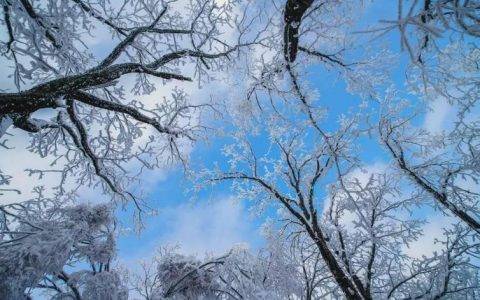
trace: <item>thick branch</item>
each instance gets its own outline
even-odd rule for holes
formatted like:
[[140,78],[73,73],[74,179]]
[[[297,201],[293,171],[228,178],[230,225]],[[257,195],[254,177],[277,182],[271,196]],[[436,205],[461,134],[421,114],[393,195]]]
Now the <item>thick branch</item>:
[[77,100],[88,105],[116,112],[123,113],[131,117],[140,122],[148,124],[154,127],[157,131],[175,136],[179,136],[180,132],[174,131],[162,125],[158,121],[143,114],[136,109],[122,104],[109,101],[100,98],[85,92],[78,91],[71,94]]
[[383,140],[392,156],[394,157],[399,167],[416,183],[424,190],[431,195],[437,201],[454,215],[461,219],[463,221],[475,231],[480,234],[480,223],[463,210],[459,208],[454,204],[449,201],[445,192],[441,193],[408,167],[404,157],[403,150],[399,149],[400,153],[394,150],[391,144],[388,140]]
[[298,49],[298,42],[299,38],[298,36],[302,18],[306,11],[312,4],[314,0],[287,0],[285,7],[284,14],[284,57],[287,62],[293,62],[295,61]]
[[110,83],[119,78],[123,75],[133,73],[143,73],[166,79],[173,79],[185,81],[191,81],[191,79],[177,74],[156,71],[150,67],[135,63],[124,63],[107,67],[100,70],[91,70],[81,74],[68,76],[52,80],[43,84],[38,85],[28,90],[15,93],[0,93],[0,111],[4,114],[18,113],[19,114],[28,114],[42,108],[56,108],[58,105],[56,100],[63,96],[67,96],[71,93],[82,89],[86,89]]

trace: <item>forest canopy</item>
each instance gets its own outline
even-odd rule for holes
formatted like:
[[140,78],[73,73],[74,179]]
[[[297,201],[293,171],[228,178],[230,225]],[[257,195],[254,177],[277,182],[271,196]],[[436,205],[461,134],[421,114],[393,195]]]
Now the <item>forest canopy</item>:
[[[0,0],[0,61],[2,72],[0,79],[0,299],[424,299],[480,299],[480,0],[281,0],[267,1],[227,0]],[[172,230],[173,240],[187,245],[166,243],[160,236]],[[193,207],[200,207],[207,226],[191,214]],[[179,217],[172,229],[167,227],[168,210]],[[222,235],[212,234],[209,227],[215,221]],[[189,247],[193,235],[204,247]],[[238,233],[246,226],[252,229],[245,235]],[[136,252],[138,260],[124,254]]]

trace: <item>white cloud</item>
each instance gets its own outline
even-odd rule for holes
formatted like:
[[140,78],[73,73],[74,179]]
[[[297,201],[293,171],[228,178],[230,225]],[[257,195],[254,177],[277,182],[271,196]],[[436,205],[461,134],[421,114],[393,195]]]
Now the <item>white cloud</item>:
[[242,202],[230,197],[212,202],[199,203],[195,205],[184,204],[166,209],[160,212],[159,217],[166,220],[166,232],[161,239],[162,244],[176,244],[180,245],[185,253],[202,255],[208,252],[214,254],[220,254],[228,250],[236,244],[243,243],[249,243],[255,235],[253,226],[250,224],[248,214]]
[[137,267],[138,261],[152,258],[159,247],[168,246],[180,246],[180,253],[202,257],[206,255],[222,255],[233,247],[240,244],[250,247],[254,247],[258,245],[261,239],[258,227],[252,221],[247,209],[243,203],[231,197],[226,197],[208,201],[188,204],[184,203],[163,208],[155,218],[153,223],[149,221],[145,232],[136,237],[125,237],[128,245],[142,245],[138,248],[127,246],[122,248],[119,254],[120,261],[133,268]]
[[429,109],[425,115],[423,126],[423,128],[430,132],[435,134],[440,133],[451,125],[454,118],[447,118],[452,115],[455,114],[455,110],[453,106],[446,101],[446,99],[439,97],[434,101],[430,103]]
[[10,128],[9,131],[14,136],[1,138],[3,140],[7,139],[7,146],[14,148],[8,150],[4,149],[0,149],[0,169],[4,174],[12,176],[11,185],[5,188],[11,188],[19,190],[22,194],[18,195],[15,193],[6,193],[0,197],[0,204],[4,204],[23,201],[27,200],[31,198],[31,192],[34,186],[53,179],[56,183],[60,180],[55,174],[51,174],[42,180],[36,180],[36,176],[31,178],[25,170],[26,168],[38,169],[52,169],[48,165],[50,160],[44,159],[36,154],[32,153],[26,149],[29,139],[28,135],[21,130]]
[[363,168],[358,168],[351,172],[348,176],[350,178],[355,178],[359,180],[361,184],[366,184],[372,175],[386,173],[388,167],[389,166],[382,162],[374,162],[374,163],[361,167]]
[[416,241],[412,243],[407,247],[405,245],[405,253],[410,256],[417,258],[421,258],[423,256],[431,256],[435,251],[439,251],[441,249],[441,245],[439,243],[435,243],[435,240],[444,238],[444,233],[443,229],[447,227],[452,224],[455,220],[451,217],[446,216],[437,214],[429,216],[428,221],[423,227],[423,235]]

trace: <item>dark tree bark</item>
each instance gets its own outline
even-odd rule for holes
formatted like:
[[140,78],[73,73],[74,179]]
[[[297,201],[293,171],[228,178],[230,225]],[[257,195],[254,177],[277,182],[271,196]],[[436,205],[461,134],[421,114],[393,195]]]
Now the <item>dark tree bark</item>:
[[307,10],[312,4],[314,0],[287,0],[285,7],[284,16],[285,25],[284,30],[284,57],[287,62],[294,62],[298,51],[298,43],[299,39],[298,35],[299,29],[301,22],[303,16]]

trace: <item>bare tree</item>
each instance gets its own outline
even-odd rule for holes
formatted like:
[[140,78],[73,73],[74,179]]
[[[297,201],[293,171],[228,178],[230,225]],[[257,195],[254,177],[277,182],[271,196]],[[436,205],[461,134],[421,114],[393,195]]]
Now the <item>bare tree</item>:
[[[220,299],[293,299],[313,299],[308,297],[309,293],[320,288],[320,267],[321,261],[312,259],[305,248],[290,244],[283,237],[272,231],[267,234],[268,240],[267,247],[255,253],[241,247],[235,247],[225,254],[217,257],[207,257],[203,260],[193,256],[179,255],[179,250],[166,247],[161,248],[152,261],[142,263],[142,274],[135,274],[132,284],[134,290],[145,299],[207,299],[211,298]],[[318,266],[315,274],[305,274]],[[303,285],[305,277],[308,282],[306,286]],[[309,286],[311,282],[315,286]]]
[[407,50],[412,61],[418,63],[423,64],[424,60],[421,56],[431,49],[439,49],[443,48],[439,43],[442,39],[444,34],[453,35],[459,34],[462,39],[465,35],[473,37],[479,37],[480,33],[478,27],[480,20],[478,16],[480,7],[478,1],[466,0],[432,0],[412,1],[398,0],[397,9],[398,12],[396,20],[381,20],[385,27],[374,29],[373,32],[381,32],[382,35],[387,31],[398,29],[401,37],[401,48]]
[[[45,198],[42,194],[42,189],[37,189],[37,198],[26,202],[0,206],[0,260],[2,264],[0,271],[0,295],[5,299],[19,299],[28,298],[33,291],[44,291],[49,295],[53,295],[75,299],[108,299],[104,295],[109,295],[110,299],[126,299],[128,293],[119,276],[110,266],[115,256],[116,248],[115,244],[114,219],[112,208],[107,205],[82,205],[68,206],[62,201]],[[68,274],[65,267],[81,262],[91,265],[91,270],[82,270]]]
[[[100,185],[117,198],[138,200],[129,188],[143,170],[161,166],[165,161],[184,160],[182,146],[197,139],[207,127],[197,118],[212,104],[192,101],[180,87],[195,81],[201,86],[239,61],[230,87],[243,89],[234,96],[243,98],[225,109],[223,133],[233,142],[222,149],[228,161],[200,174],[208,183],[233,182],[232,188],[241,198],[252,199],[260,212],[267,207],[277,208],[281,233],[270,233],[266,247],[256,254],[237,247],[224,256],[200,259],[165,248],[153,261],[142,264],[143,274],[134,277],[133,289],[145,299],[306,299],[327,298],[368,299],[401,299],[480,298],[479,242],[480,220],[478,183],[480,172],[480,123],[478,119],[478,101],[480,93],[478,37],[480,2],[473,0],[398,0],[397,16],[379,22],[386,25],[353,32],[361,4],[354,1],[287,0],[264,4],[261,10],[250,2],[193,0],[185,2],[144,0],[118,2],[77,0],[2,0],[5,40],[1,44],[3,57],[11,66],[12,89],[0,92],[0,145],[7,153],[11,125],[30,133],[30,150],[62,167],[47,170],[27,169],[30,175],[43,176],[51,171],[62,175],[54,199],[45,198],[42,188],[36,188],[37,198],[31,201],[0,206],[0,287],[7,291],[4,297],[27,298],[31,290],[48,290],[52,296],[79,299],[127,298],[125,279],[111,264],[115,253],[114,218],[107,206],[62,206],[76,197],[66,191],[68,177],[76,178],[75,187]],[[346,84],[347,91],[358,95],[362,102],[332,117],[307,81],[308,67],[316,63]],[[401,47],[407,51],[405,94],[413,97],[419,112],[396,98],[388,48],[375,44],[395,29],[400,33]],[[423,213],[432,207],[456,221],[442,225],[442,234],[434,241],[432,253],[414,255],[412,248],[425,238]],[[455,107],[450,126],[433,133],[417,123],[429,113],[428,108],[441,99]],[[370,170],[361,152],[364,138],[388,154],[381,170]],[[88,35],[99,35],[103,29],[113,37],[103,49],[89,49]],[[0,172],[0,195],[15,195],[15,187],[6,189],[13,177]],[[157,87],[168,87],[170,96],[151,103],[141,95],[152,95]],[[67,273],[63,266],[83,261],[91,264],[91,269]]]
[[[440,135],[436,135],[424,130],[415,128],[410,123],[413,117],[402,117],[401,106],[397,102],[391,103],[386,102],[384,106],[384,110],[379,123],[380,139],[398,167],[411,181],[417,188],[436,201],[443,210],[461,220],[473,230],[480,234],[480,214],[478,210],[479,192],[468,184],[477,182],[479,174],[477,153],[479,144],[476,129],[478,125],[476,121],[466,123],[461,121],[451,132]],[[392,106],[397,103],[397,107]]]
[[[315,249],[312,253],[321,256],[321,265],[329,275],[324,278],[321,286],[308,292],[306,298],[329,294],[354,299],[364,299],[408,297],[414,298],[420,289],[428,293],[454,293],[461,290],[469,295],[478,294],[478,286],[474,282],[479,270],[475,264],[464,264],[478,249],[471,231],[460,226],[452,230],[452,234],[463,232],[459,237],[458,263],[449,262],[447,247],[442,255],[420,259],[407,255],[404,247],[422,237],[421,221],[411,217],[401,218],[422,200],[421,196],[409,193],[400,188],[402,183],[396,175],[372,174],[365,181],[345,169],[348,157],[346,147],[349,133],[341,129],[337,136],[331,137],[335,142],[337,152],[332,156],[325,145],[307,142],[319,139],[300,132],[284,132],[278,122],[271,126],[272,142],[268,158],[255,155],[253,144],[244,138],[237,140],[234,147],[226,149],[234,170],[227,172],[219,170],[211,175],[215,181],[234,180],[242,198],[249,198],[256,194],[255,199],[272,202],[283,208],[283,218],[293,234],[308,236]],[[328,202],[322,204],[320,189],[327,184],[326,177],[335,175],[336,180],[329,187]],[[456,275],[438,282],[433,279],[445,275],[444,270],[450,263],[449,272]],[[277,161],[272,159],[271,152],[279,154]],[[307,279],[304,284],[307,291],[311,282]],[[454,276],[465,276],[468,280],[463,281]]]
[[[2,54],[13,71],[11,77],[18,91],[0,92],[0,119],[3,137],[9,125],[34,133],[30,150],[44,157],[52,158],[64,167],[53,171],[61,174],[60,194],[64,192],[63,181],[70,175],[74,175],[79,185],[93,184],[98,177],[104,189],[119,197],[136,198],[126,188],[137,175],[128,173],[126,164],[130,162],[139,163],[138,169],[153,168],[171,160],[184,159],[180,145],[194,141],[205,128],[198,120],[199,111],[203,111],[209,104],[190,101],[185,92],[178,88],[173,89],[170,96],[149,104],[135,98],[147,95],[169,82],[188,82],[196,80],[201,84],[209,80],[211,72],[219,71],[229,66],[232,58],[248,47],[261,42],[261,33],[250,32],[253,16],[246,16],[246,8],[229,1],[218,5],[216,1],[191,1],[185,6],[175,1],[125,1],[121,4],[79,0],[25,1],[3,1],[3,24],[8,35],[1,44]],[[113,41],[107,43],[110,49],[101,53],[89,51],[88,43],[89,35],[101,34],[102,30],[110,32]],[[48,109],[47,119],[35,117]],[[45,170],[31,170],[31,174],[43,175]],[[230,34],[227,41],[225,33],[228,27]],[[244,12],[233,12],[237,8]]]

